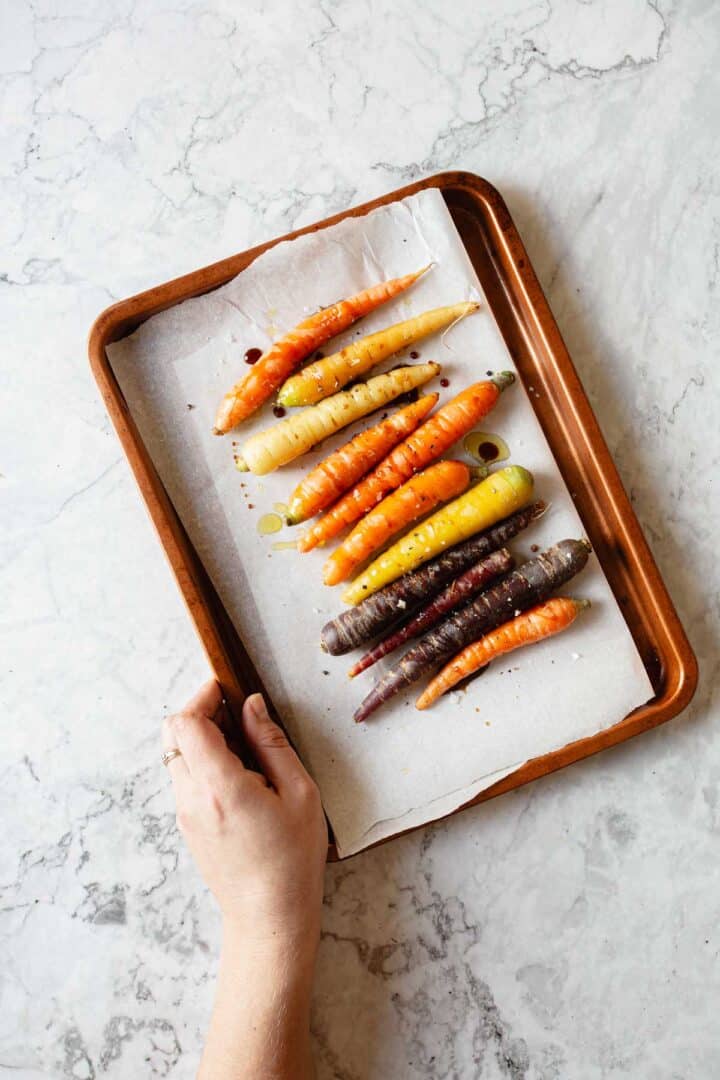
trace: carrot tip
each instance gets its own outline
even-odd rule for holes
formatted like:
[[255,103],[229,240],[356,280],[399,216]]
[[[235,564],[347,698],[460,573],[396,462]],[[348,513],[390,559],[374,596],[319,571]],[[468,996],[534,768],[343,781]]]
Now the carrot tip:
[[510,371],[503,371],[494,376],[491,381],[495,384],[501,393],[515,382],[515,374]]
[[212,434],[217,436],[221,436],[225,434],[224,430],[217,427],[213,427],[212,432]]
[[572,602],[578,611],[586,609],[591,607],[593,605],[589,599],[574,599]]

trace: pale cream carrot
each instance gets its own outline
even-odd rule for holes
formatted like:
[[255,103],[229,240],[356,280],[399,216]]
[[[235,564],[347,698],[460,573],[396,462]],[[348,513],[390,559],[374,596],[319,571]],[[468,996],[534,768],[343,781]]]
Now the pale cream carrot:
[[440,366],[434,362],[403,367],[375,377],[348,390],[332,396],[285,419],[246,440],[236,460],[238,469],[261,475],[270,472],[302,455],[315,445],[394,399],[426,383],[440,371]]

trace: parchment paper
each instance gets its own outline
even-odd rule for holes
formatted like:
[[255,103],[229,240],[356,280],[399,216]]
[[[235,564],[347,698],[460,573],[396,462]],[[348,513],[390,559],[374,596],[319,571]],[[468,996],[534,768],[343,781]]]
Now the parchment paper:
[[[415,347],[423,360],[438,359],[451,386],[441,394],[441,402],[486,373],[514,367],[440,192],[432,190],[271,249],[225,287],[153,317],[128,338],[109,347],[110,361],[163,481],[302,758],[318,782],[341,855],[348,855],[383,837],[449,812],[526,761],[614,724],[652,696],[652,688],[621,613],[596,559],[563,592],[592,599],[593,607],[560,637],[509,655],[461,693],[453,693],[422,714],[413,707],[414,694],[398,698],[363,726],[352,723],[353,710],[387,666],[387,661],[350,682],[346,673],[353,657],[328,657],[318,646],[320,627],[342,607],[338,592],[322,585],[321,570],[326,552],[273,551],[273,542],[293,539],[291,528],[271,536],[258,535],[257,521],[278,502],[284,502],[304,472],[348,436],[345,432],[302,460],[266,477],[241,476],[233,466],[233,442],[274,421],[270,405],[236,434],[221,439],[210,434],[215,410],[224,392],[246,370],[242,356],[249,347],[262,348],[306,314],[380,280],[401,275],[432,261],[435,267],[409,291],[336,340],[334,347],[434,306],[479,297],[482,311]],[[552,504],[543,519],[512,543],[517,558],[529,557],[531,544],[546,546],[584,531],[527,397],[539,391],[516,382],[480,427],[501,434],[511,449],[511,459],[534,472],[537,495]]]

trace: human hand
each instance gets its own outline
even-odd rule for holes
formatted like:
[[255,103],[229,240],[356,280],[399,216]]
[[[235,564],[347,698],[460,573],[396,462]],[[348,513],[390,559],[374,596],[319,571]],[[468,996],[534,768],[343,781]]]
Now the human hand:
[[178,713],[164,720],[163,747],[182,751],[168,764],[176,797],[178,825],[210,890],[218,901],[228,930],[253,944],[315,945],[319,934],[323,876],[327,847],[327,831],[318,790],[280,729],[268,715],[262,696],[256,693],[245,701],[242,712],[243,733],[263,773],[248,770],[228,748],[218,725],[224,707],[218,683],[211,681]]

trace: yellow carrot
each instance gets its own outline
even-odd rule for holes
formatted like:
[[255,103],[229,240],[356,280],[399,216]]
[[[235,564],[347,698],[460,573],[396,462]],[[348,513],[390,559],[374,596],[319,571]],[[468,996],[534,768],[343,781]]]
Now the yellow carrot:
[[468,646],[452,659],[432,681],[417,700],[416,707],[422,711],[455,685],[489,663],[494,659],[521,646],[538,642],[563,630],[572,624],[581,610],[590,606],[590,601],[556,597],[524,612],[493,630]]
[[342,597],[346,603],[355,604],[397,578],[421,565],[439,553],[515,512],[531,499],[533,488],[533,478],[529,471],[519,466],[509,466],[491,475],[454,501],[437,512],[390,547],[353,581]]
[[237,467],[242,471],[250,471],[258,475],[264,475],[302,455],[318,443],[397,397],[422,385],[439,373],[441,367],[436,362],[398,368],[326,399],[260,432],[246,440],[236,460]]
[[316,402],[334,393],[395,353],[429,335],[435,333],[478,309],[480,305],[472,300],[427,311],[420,315],[386,328],[352,343],[337,353],[312,363],[286,381],[279,392],[278,400],[281,405],[288,407],[305,406]]
[[324,583],[334,585],[346,579],[375,551],[382,547],[391,537],[422,516],[428,513],[439,503],[454,497],[466,489],[470,481],[470,468],[461,461],[444,460],[417,474],[380,503],[363,518],[344,541],[326,561],[324,569]]
[[389,453],[400,441],[417,428],[437,402],[439,394],[431,393],[397,411],[356,436],[325,458],[307,474],[293,492],[288,503],[287,519],[289,524],[298,524],[329,506]]
[[348,298],[312,314],[275,342],[231,389],[222,400],[215,421],[214,434],[225,434],[260,407],[288,377],[296,367],[316,349],[366,315],[411,286],[429,267],[420,270],[402,277],[382,282]]

